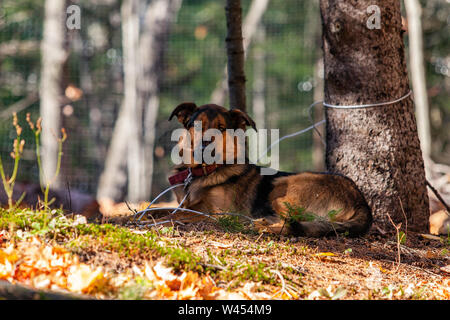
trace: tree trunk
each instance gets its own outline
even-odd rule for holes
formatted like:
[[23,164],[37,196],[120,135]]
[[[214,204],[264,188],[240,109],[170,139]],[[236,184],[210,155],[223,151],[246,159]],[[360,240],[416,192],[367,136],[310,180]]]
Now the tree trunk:
[[[349,109],[326,108],[326,163],[328,170],[343,174],[353,179],[362,191],[372,208],[375,222],[384,229],[389,228],[388,215],[397,223],[402,222],[404,227],[406,215],[408,228],[414,231],[426,232],[428,228],[428,199],[425,180],[424,166],[419,143],[412,99],[409,97],[397,103],[369,108]],[[354,1],[320,0],[322,18],[325,77],[325,102],[334,105],[357,105],[391,101],[400,98],[410,91],[408,81],[401,27],[400,2],[396,0],[389,0],[378,2],[380,13],[380,28],[374,27],[373,20],[368,21],[375,13],[367,8],[374,3],[370,0]]]
[[[253,0],[250,6],[248,13],[245,18],[242,32],[244,36],[243,42],[244,54],[244,59],[246,58],[249,46],[257,30],[263,15],[267,8],[269,0]],[[224,105],[225,103],[226,94],[228,89],[228,85],[227,81],[228,77],[227,66],[225,66],[222,79],[218,83],[211,96],[211,102],[220,105]]]
[[[97,198],[120,199],[126,180],[126,175],[122,170],[128,163],[128,200],[135,202],[149,199],[151,195],[151,189],[153,169],[153,154],[155,134],[155,127],[159,104],[159,84],[161,80],[164,51],[170,26],[173,22],[181,5],[182,0],[155,0],[145,3],[138,0],[125,0],[121,5],[125,78],[124,83],[125,91],[124,100],[114,130],[110,148],[109,148],[104,171],[101,176],[97,194]],[[143,25],[139,25],[139,21],[143,21]],[[143,15],[141,20],[139,14]]]
[[226,41],[226,46],[228,61],[227,67],[228,75],[228,83],[230,104],[230,108],[234,110],[236,108],[246,112],[245,82],[246,82],[244,67],[244,52],[242,32],[242,15],[241,0],[227,0],[225,9],[226,13],[227,32]]
[[123,106],[128,112],[127,143],[128,147],[127,152],[128,188],[128,200],[136,203],[139,199],[139,194],[143,163],[145,160],[143,154],[143,147],[141,143],[143,132],[142,128],[143,110],[138,107],[138,95],[137,93],[139,60],[139,22],[140,0],[125,0],[122,4],[121,10],[122,24],[122,39],[124,70],[124,95]]
[[135,193],[135,200],[148,200],[151,196],[151,191],[154,162],[154,152],[155,130],[159,105],[159,92],[160,84],[163,73],[164,57],[171,26],[181,5],[182,0],[159,0],[157,1],[152,1],[145,11],[144,23],[140,37],[139,52],[140,69],[139,67],[137,94],[138,92],[138,107],[143,111],[143,116],[140,121],[143,121],[142,126],[143,136],[138,136],[141,140],[142,152],[143,159],[141,168],[141,173],[138,184],[140,187]]
[[[43,38],[41,46],[41,55],[42,59],[40,89],[40,114],[43,120],[41,138],[42,147],[41,151],[42,157],[42,166],[45,177],[41,177],[44,184],[52,179],[56,171],[58,154],[58,142],[56,138],[60,136],[61,124],[61,103],[63,96],[61,84],[62,78],[63,67],[67,57],[65,46],[65,34],[66,5],[65,1],[57,0],[45,0],[45,14],[43,32]],[[59,180],[57,177],[52,183],[52,187],[59,187]]]
[[421,7],[418,0],[407,0],[404,1],[407,14],[409,43],[409,54],[412,85],[414,92],[414,102],[416,110],[416,114],[418,131],[422,152],[425,162],[426,176],[430,177],[427,163],[430,159],[431,151],[431,138],[429,110],[428,99],[426,85],[426,79],[424,66],[422,34],[421,17]]
[[118,117],[114,127],[110,144],[105,161],[105,167],[99,179],[99,183],[97,193],[97,199],[100,201],[104,199],[110,199],[116,201],[121,200],[127,180],[126,167],[127,154],[128,144],[127,146],[128,138],[127,134],[129,126],[129,118],[127,115],[128,110],[126,110],[123,103],[122,103]]

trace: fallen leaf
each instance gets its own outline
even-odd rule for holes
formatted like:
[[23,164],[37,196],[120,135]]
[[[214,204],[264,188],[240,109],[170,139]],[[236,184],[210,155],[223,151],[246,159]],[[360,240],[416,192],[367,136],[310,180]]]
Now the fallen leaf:
[[450,275],[450,265],[446,265],[446,266],[440,268],[441,271],[447,273],[449,273]]
[[88,291],[94,285],[96,281],[101,279],[103,276],[100,268],[95,269],[97,270],[92,270],[89,266],[84,264],[74,265],[69,268],[69,274],[67,280],[68,288],[70,291],[83,293]]
[[379,266],[379,270],[383,273],[390,273],[390,271],[381,267],[382,266]]
[[160,279],[166,281],[171,281],[176,279],[177,277],[172,273],[172,269],[164,266],[162,261],[160,261],[152,268],[156,276]]
[[320,256],[318,257],[327,256],[336,256],[334,253],[330,252],[323,252],[315,254],[315,256]]

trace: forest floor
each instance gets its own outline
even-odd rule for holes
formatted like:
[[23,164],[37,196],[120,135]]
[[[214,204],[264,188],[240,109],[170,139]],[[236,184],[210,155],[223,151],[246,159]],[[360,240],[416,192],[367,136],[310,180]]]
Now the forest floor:
[[336,237],[319,239],[288,237],[256,232],[235,217],[223,217],[217,222],[204,221],[177,227],[161,227],[150,229],[140,229],[121,225],[87,223],[84,217],[76,216],[71,218],[58,211],[35,211],[28,209],[8,210],[0,209],[0,296],[20,298],[21,292],[14,287],[30,290],[40,297],[54,293],[69,293],[79,298],[112,299],[450,299],[450,237],[426,236],[409,232],[398,242],[396,235],[382,235],[374,231],[361,238]]

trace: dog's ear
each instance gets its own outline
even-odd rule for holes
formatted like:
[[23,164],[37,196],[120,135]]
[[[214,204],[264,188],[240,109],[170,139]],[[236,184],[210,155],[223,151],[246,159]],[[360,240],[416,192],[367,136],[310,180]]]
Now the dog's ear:
[[170,121],[174,116],[177,116],[179,122],[183,124],[185,126],[189,120],[190,116],[197,110],[197,107],[195,103],[189,102],[184,102],[176,107],[171,114],[168,120]]
[[229,111],[229,113],[233,122],[234,128],[244,128],[244,130],[246,126],[251,126],[255,131],[256,129],[257,131],[255,122],[248,116],[248,114],[238,109],[233,109]]

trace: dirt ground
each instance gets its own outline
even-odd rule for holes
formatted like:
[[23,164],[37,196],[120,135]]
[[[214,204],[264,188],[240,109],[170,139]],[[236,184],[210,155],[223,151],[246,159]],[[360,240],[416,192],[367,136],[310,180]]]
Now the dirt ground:
[[[227,232],[212,222],[200,222],[178,227],[169,235],[165,234],[161,237],[175,241],[202,257],[209,267],[218,270],[212,276],[217,286],[232,292],[240,293],[244,292],[243,298],[258,299],[264,298],[273,299],[281,298],[286,299],[450,299],[450,242],[448,237],[435,237],[425,238],[420,234],[407,232],[405,241],[401,244],[396,241],[396,235],[382,235],[374,230],[364,237],[357,238],[333,237],[322,239],[287,237],[263,233]],[[82,258],[85,262],[108,269],[112,272],[121,272],[135,265],[143,265],[149,258],[144,256],[130,261],[125,260],[114,253],[104,251],[100,246],[83,252]],[[244,279],[236,276],[245,273],[249,265],[256,266],[261,264],[265,266],[261,273],[268,273],[275,281],[261,281]],[[146,232],[140,229],[135,232]],[[280,290],[286,293],[279,295]]]

